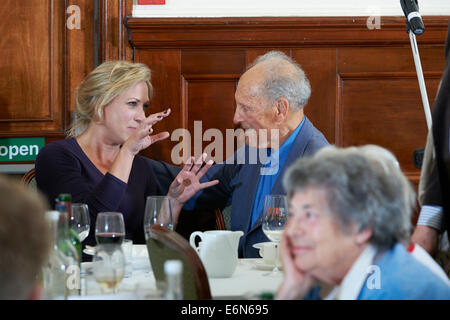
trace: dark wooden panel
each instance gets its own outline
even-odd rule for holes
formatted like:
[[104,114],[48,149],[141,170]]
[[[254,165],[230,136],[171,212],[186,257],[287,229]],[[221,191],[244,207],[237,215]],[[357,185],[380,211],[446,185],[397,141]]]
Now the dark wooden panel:
[[0,62],[0,71],[2,75],[0,79],[0,133],[6,136],[27,134],[40,129],[49,132],[62,131],[62,110],[59,106],[64,105],[62,97],[64,80],[63,75],[64,69],[57,67],[63,65],[63,39],[64,26],[63,3],[59,1],[34,1],[30,0],[22,1],[10,1],[3,1],[0,7],[2,19],[0,23],[0,31],[2,35],[0,45],[3,58]]
[[99,0],[99,7],[100,15],[99,19],[100,29],[99,57],[101,62],[109,60],[132,60],[132,51],[127,38],[127,31],[124,25],[124,20],[126,16],[131,15],[132,11],[133,0]]
[[[0,71],[2,75],[0,79],[0,102],[2,106],[0,110],[0,121],[29,120],[50,120],[51,113],[50,106],[50,96],[49,78],[51,50],[49,32],[45,32],[50,28],[51,8],[51,1],[31,2],[27,0],[28,8],[24,8],[18,1],[8,0],[0,9],[0,14],[3,18],[0,23],[1,41],[0,47],[5,58],[0,60]],[[35,112],[31,112],[34,103],[45,106]],[[33,15],[24,13],[25,9],[33,11]],[[30,72],[34,77],[27,76]],[[44,19],[36,19],[40,16]],[[44,37],[38,37],[44,33]],[[14,29],[10,28],[14,24]]]
[[[405,31],[405,19],[400,17],[381,17],[381,29],[369,30],[366,25],[367,17],[266,17],[238,17],[232,18],[129,18],[124,22],[131,33],[130,38],[133,45],[140,47],[182,47],[186,48],[205,47],[209,48],[216,47],[284,47],[330,45],[336,46],[359,45],[376,45],[409,44],[409,38]],[[427,31],[418,39],[419,43],[442,43],[446,33],[448,17],[424,17],[424,21]]]
[[245,70],[245,50],[239,49],[241,50],[182,50],[181,54],[182,68],[181,70],[182,74],[242,74]]
[[[340,124],[341,133],[337,144],[344,146],[371,144],[382,145],[392,151],[398,158],[402,168],[406,173],[417,178],[419,171],[413,167],[412,156],[414,150],[425,146],[425,139],[427,132],[426,122],[416,78],[413,73],[409,76],[401,75],[365,74],[358,77],[351,77],[345,74],[342,83],[342,98],[337,120]],[[427,88],[429,92],[436,93],[440,78],[432,75],[426,77]]]
[[[66,77],[66,89],[65,87],[67,112],[65,118],[65,128],[71,123],[71,117],[72,113],[75,108],[75,90],[78,85],[84,78],[84,77],[94,69],[94,31],[95,27],[94,16],[94,8],[93,1],[87,0],[69,0],[66,5],[75,5],[79,7],[80,11],[80,29],[66,29],[67,42],[66,49],[67,54],[65,59]],[[68,17],[67,12],[65,17]]]
[[[1,17],[0,30],[2,35],[0,49],[4,58],[0,63],[0,71],[3,75],[0,79],[0,135],[5,136],[45,136],[47,142],[64,138],[64,133],[71,119],[71,112],[74,107],[74,89],[84,77],[93,67],[93,39],[94,23],[93,0],[67,0],[63,1],[49,0],[34,0],[14,1],[0,2]],[[79,8],[76,19],[80,21],[80,28],[66,28],[67,19],[73,22],[74,12],[66,12],[67,8],[73,5]]]
[[[171,135],[175,129],[183,127],[184,119],[185,115],[181,103],[181,89],[180,85],[181,81],[180,70],[180,50],[168,49],[170,50],[136,50],[135,57],[135,61],[145,63],[152,71],[152,77],[151,81],[154,88],[154,95],[151,101],[147,115],[163,111],[169,108],[172,110],[171,115],[153,127],[156,132],[168,131]],[[178,143],[170,141],[170,136],[168,139],[159,142],[142,152],[142,154],[151,158],[171,162],[171,150]]]
[[[415,69],[412,51],[409,44],[406,46],[366,47],[350,48],[338,48],[337,53],[338,59],[337,64],[339,73],[379,72],[415,72]],[[419,51],[421,58],[422,67],[424,71],[442,72],[445,66],[444,51],[444,46],[442,42],[441,44],[432,46],[426,45],[419,46]]]
[[[208,155],[213,157],[216,162],[221,162],[232,156],[236,148],[235,138],[227,140],[233,150],[228,155],[226,148],[227,138],[226,129],[233,128],[233,119],[235,107],[234,94],[238,78],[231,77],[227,80],[212,78],[199,80],[193,79],[187,79],[187,102],[188,118],[187,116],[188,129],[191,134],[191,154],[197,158],[205,151]],[[221,153],[210,154],[205,148],[210,145],[209,149],[213,149],[217,145],[216,151]],[[211,141],[206,140],[207,129],[212,134]],[[194,122],[197,123],[194,129]]]
[[330,143],[335,143],[335,112],[337,91],[336,68],[336,48],[302,48],[293,50],[292,56],[302,67],[310,81],[311,89],[311,96],[308,103],[305,107],[305,113],[319,130],[321,130]]

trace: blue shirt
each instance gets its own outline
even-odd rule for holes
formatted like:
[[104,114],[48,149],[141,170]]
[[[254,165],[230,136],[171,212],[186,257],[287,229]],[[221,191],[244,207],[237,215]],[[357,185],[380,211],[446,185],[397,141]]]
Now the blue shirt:
[[[402,244],[397,243],[389,250],[384,253],[372,266],[376,266],[379,271],[368,274],[366,280],[359,293],[357,300],[450,300],[450,286],[424,264],[407,251]],[[320,287],[316,285],[307,295],[304,299],[320,299]],[[378,287],[373,285],[375,277],[379,277],[380,284]]]
[[270,147],[267,151],[268,157],[268,162],[263,165],[255,197],[252,212],[252,219],[251,228],[259,217],[260,213],[263,209],[265,196],[270,193],[284,164],[284,163],[287,158],[297,136],[302,128],[305,118],[302,121],[295,130],[279,148],[272,153]]

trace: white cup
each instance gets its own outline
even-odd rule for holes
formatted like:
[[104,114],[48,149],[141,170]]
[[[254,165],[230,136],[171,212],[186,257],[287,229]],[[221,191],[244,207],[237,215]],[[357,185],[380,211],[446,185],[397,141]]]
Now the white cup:
[[[263,258],[264,263],[269,265],[274,265],[276,260],[277,260],[277,253],[279,245],[278,243],[272,242],[266,242],[261,244],[259,251],[260,256]],[[278,264],[280,264],[281,260],[279,256],[278,257]]]

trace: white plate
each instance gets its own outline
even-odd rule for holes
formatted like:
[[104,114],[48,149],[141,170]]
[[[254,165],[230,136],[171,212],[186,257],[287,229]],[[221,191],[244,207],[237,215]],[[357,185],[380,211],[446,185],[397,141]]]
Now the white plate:
[[[254,267],[257,269],[261,270],[270,271],[274,269],[275,265],[273,264],[269,264],[265,263],[263,259],[256,259],[254,262]],[[278,267],[281,271],[283,269],[282,266],[278,266]]]
[[[148,257],[147,245],[133,245],[132,252],[132,256],[135,257]],[[86,254],[91,255],[95,255],[96,251],[96,248],[92,246],[86,245],[85,249],[83,249],[83,252]]]
[[133,257],[147,257],[148,259],[148,253],[147,246],[144,244],[140,245],[133,245],[132,254]]

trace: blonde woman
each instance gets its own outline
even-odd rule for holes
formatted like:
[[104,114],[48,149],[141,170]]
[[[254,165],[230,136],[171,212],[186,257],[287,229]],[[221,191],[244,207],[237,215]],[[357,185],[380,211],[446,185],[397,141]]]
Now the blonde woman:
[[[136,243],[144,243],[143,220],[146,196],[158,194],[168,194],[174,201],[173,211],[175,223],[184,203],[199,190],[217,184],[218,180],[200,184],[199,180],[213,163],[208,163],[201,169],[202,163],[187,165],[175,176],[173,168],[169,170],[169,165],[137,155],[140,151],[169,136],[168,132],[153,134],[153,125],[170,115],[170,110],[146,116],[145,112],[154,91],[150,82],[151,70],[143,64],[120,61],[110,61],[102,64],[90,73],[77,88],[76,97],[76,111],[77,119],[72,125],[67,139],[51,143],[43,148],[36,159],[36,179],[38,188],[46,194],[52,206],[59,193],[71,193],[73,202],[86,202],[90,208],[91,228],[95,225],[97,212],[108,211],[119,211],[124,215],[126,230],[126,238],[131,239]],[[93,229],[84,244],[95,244]],[[157,180],[154,170],[159,172]]]

